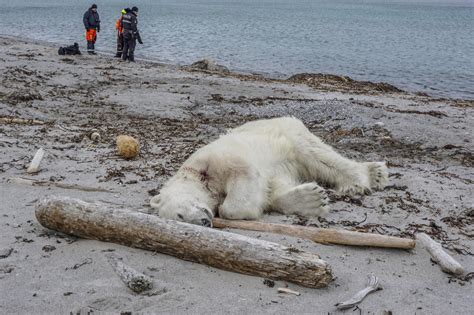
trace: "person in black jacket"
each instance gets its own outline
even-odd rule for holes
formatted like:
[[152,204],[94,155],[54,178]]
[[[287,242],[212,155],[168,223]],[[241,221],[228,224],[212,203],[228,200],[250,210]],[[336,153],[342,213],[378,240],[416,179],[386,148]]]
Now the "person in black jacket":
[[122,18],[123,31],[124,43],[122,58],[124,61],[129,60],[130,62],[134,62],[134,52],[137,39],[140,44],[143,44],[137,26],[138,22],[137,18],[138,14],[138,7],[133,7],[130,12],[127,12]]
[[123,26],[122,19],[124,15],[131,11],[131,9],[130,8],[126,8],[122,10],[120,18],[118,19],[116,23],[117,37],[117,51],[115,57],[118,58],[122,58],[123,49],[124,45],[123,30]]
[[85,13],[83,18],[83,22],[86,30],[87,50],[89,54],[95,54],[95,44],[97,37],[97,32],[100,32],[100,20],[99,15],[97,11],[97,5],[93,4]]

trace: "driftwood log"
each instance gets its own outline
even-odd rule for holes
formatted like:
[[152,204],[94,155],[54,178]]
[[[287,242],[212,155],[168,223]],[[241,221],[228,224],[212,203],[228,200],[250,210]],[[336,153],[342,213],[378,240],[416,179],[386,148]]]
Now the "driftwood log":
[[326,244],[334,244],[358,246],[366,246],[390,248],[411,249],[415,247],[415,240],[369,233],[365,233],[350,231],[339,229],[321,228],[298,226],[283,224],[276,224],[253,221],[225,220],[216,217],[213,221],[213,226],[219,228],[231,228],[283,234],[296,237],[312,240],[315,242]]
[[361,302],[367,295],[380,289],[379,281],[377,277],[373,274],[369,274],[368,276],[367,283],[365,288],[359,291],[351,298],[343,302],[335,304],[338,310],[342,310],[353,307]]
[[464,269],[460,263],[458,262],[443,249],[441,244],[440,244],[435,241],[425,233],[418,233],[416,236],[417,242],[420,242],[423,247],[429,252],[432,257],[434,261],[438,263],[440,267],[444,272],[456,275],[464,274]]
[[155,216],[133,211],[113,208],[109,205],[94,203],[89,203],[76,199],[61,197],[48,197],[40,201],[36,209],[36,217],[43,226],[61,232],[85,238],[118,243],[128,246],[150,250],[174,256],[186,260],[205,264],[222,269],[277,280],[284,280],[308,287],[318,288],[327,286],[333,279],[330,266],[317,255],[277,244],[240,235],[170,220],[165,220]]

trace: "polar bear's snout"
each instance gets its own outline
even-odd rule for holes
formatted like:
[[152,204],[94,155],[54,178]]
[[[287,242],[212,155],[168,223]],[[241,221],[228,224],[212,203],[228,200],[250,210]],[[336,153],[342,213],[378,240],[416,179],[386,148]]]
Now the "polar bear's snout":
[[162,218],[175,220],[208,227],[212,227],[213,212],[201,203],[193,198],[180,200],[176,198],[169,198],[165,192],[165,198],[161,194],[154,197],[150,200],[150,204],[153,210],[150,213],[157,215]]
[[177,209],[175,216],[170,213],[170,217],[165,214],[170,212],[160,211],[159,216],[166,217],[180,221],[202,226],[207,227],[212,227],[212,220],[213,216],[211,213],[211,211],[203,207],[197,206],[190,206],[186,207],[181,207]]
[[212,220],[213,216],[211,212],[211,211],[206,208],[202,208],[198,209],[207,217],[201,219],[201,224],[206,227],[212,227]]

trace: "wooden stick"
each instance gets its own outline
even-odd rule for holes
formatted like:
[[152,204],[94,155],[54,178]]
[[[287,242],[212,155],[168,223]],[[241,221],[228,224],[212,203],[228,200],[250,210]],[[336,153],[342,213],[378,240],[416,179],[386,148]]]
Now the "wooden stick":
[[286,288],[278,288],[277,291],[279,293],[293,294],[294,295],[299,296],[301,295],[300,292],[296,291]]
[[145,291],[149,290],[153,288],[153,280],[149,277],[122,263],[117,257],[111,255],[107,257],[109,262],[115,271],[128,288],[137,293],[141,293]]
[[276,224],[253,221],[225,220],[218,218],[213,218],[213,226],[219,228],[232,228],[281,234],[313,240],[315,242],[326,244],[334,244],[358,246],[366,246],[390,248],[410,249],[415,247],[415,242],[414,240],[395,237],[369,233],[365,233],[350,231],[339,229],[319,228],[281,224]]
[[36,173],[38,172],[40,168],[40,164],[43,158],[45,152],[44,151],[41,147],[40,149],[38,149],[34,156],[34,157],[27,170],[27,173],[31,174],[32,173]]
[[13,178],[9,178],[8,181],[13,183],[34,186],[54,186],[60,188],[68,189],[72,189],[90,192],[107,192],[111,193],[115,192],[107,189],[92,187],[80,185],[63,183],[48,181],[42,181],[19,177],[15,177]]
[[45,123],[45,122],[33,119],[28,119],[8,117],[0,117],[0,123],[20,124],[28,124],[32,125],[33,124],[40,125],[44,125]]
[[418,233],[416,236],[417,242],[420,242],[430,254],[435,262],[436,261],[443,271],[447,273],[458,275],[464,273],[464,268],[452,257],[448,253],[443,250],[442,245],[436,242],[425,233]]
[[174,256],[185,260],[192,261],[235,272],[277,280],[283,280],[309,287],[318,288],[327,286],[333,279],[330,266],[315,254],[269,242],[244,236],[171,220],[165,220],[155,216],[133,211],[113,208],[109,205],[88,203],[80,200],[63,197],[50,197],[41,200],[36,210],[36,217],[43,226],[61,232],[86,238],[118,243],[128,246],[150,250]]
[[353,307],[354,306],[358,304],[369,294],[376,291],[380,288],[378,279],[375,275],[371,274],[368,275],[367,283],[365,288],[359,291],[351,298],[345,301],[336,304],[336,306],[338,310],[342,310]]

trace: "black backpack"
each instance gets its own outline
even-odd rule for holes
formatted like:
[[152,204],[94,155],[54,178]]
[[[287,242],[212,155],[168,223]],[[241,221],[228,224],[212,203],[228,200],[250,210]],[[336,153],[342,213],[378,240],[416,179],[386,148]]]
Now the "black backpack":
[[75,44],[70,46],[64,47],[60,47],[58,51],[58,54],[61,55],[81,55],[81,53],[79,49],[79,45],[77,43],[73,43]]

